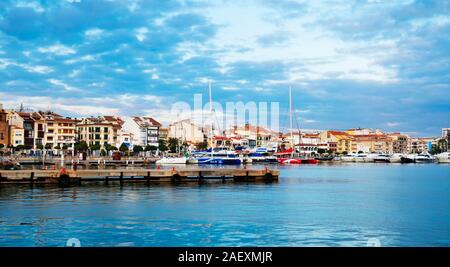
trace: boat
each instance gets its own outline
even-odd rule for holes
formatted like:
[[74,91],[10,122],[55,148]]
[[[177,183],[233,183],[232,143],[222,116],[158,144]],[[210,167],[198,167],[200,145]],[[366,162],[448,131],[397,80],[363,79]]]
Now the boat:
[[440,163],[450,163],[450,152],[445,152],[441,153],[437,155],[436,156],[437,161]]
[[391,155],[387,154],[379,154],[375,156],[374,157],[374,162],[390,163]]
[[354,156],[354,162],[374,162],[375,160],[375,155],[371,154],[367,154],[361,153]]
[[0,158],[0,170],[18,170],[22,169],[22,167],[19,162],[15,162],[9,159],[4,158]]
[[313,158],[299,158],[301,161],[301,163],[306,164],[317,164],[319,161],[317,159]]
[[429,163],[434,162],[435,158],[429,154],[427,153],[422,153],[416,156],[415,157],[415,163]]
[[414,163],[415,161],[415,155],[413,154],[407,154],[401,157],[401,163]]
[[334,160],[335,157],[330,155],[326,156],[321,156],[314,158],[320,162],[323,161],[330,161]]
[[205,164],[224,165],[238,165],[242,164],[242,160],[240,158],[236,158],[218,157],[206,157],[202,158],[198,158],[197,163],[198,164]]
[[283,164],[302,164],[302,160],[298,158],[278,158],[278,163]]
[[276,163],[278,162],[276,157],[274,156],[270,156],[266,153],[259,153],[253,152],[248,154],[248,158],[252,160],[253,163]]
[[341,161],[344,162],[355,162],[355,159],[356,155],[354,154],[349,154],[341,156]]
[[401,163],[402,161],[403,156],[404,158],[404,154],[400,153],[395,153],[390,156],[389,161],[391,163]]
[[185,157],[164,157],[156,161],[156,164],[164,165],[181,164],[186,164],[187,162],[187,158]]

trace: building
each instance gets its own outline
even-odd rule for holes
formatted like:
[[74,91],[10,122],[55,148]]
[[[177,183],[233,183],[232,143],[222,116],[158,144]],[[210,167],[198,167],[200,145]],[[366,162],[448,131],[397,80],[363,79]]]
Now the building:
[[169,137],[169,128],[161,127],[159,130],[159,140],[163,140],[167,141]]
[[9,144],[9,128],[7,119],[7,115],[8,113],[3,109],[3,105],[1,103],[0,105],[0,146],[3,147],[7,147]]
[[40,111],[38,112],[42,117],[44,122],[42,125],[38,123],[37,131],[39,137],[39,132],[43,129],[45,134],[45,138],[43,140],[43,144],[46,149],[64,149],[73,150],[73,146],[75,142],[77,137],[76,128],[77,120],[68,117],[64,117],[58,114],[49,111],[45,112]]
[[388,136],[384,134],[369,134],[365,135],[352,135],[352,152],[359,152],[361,151],[365,153],[393,153],[393,143],[392,139]]
[[44,117],[40,113],[36,112],[18,112],[12,111],[9,115],[10,124],[15,125],[24,129],[24,145],[32,149],[36,149],[40,146],[44,146],[45,140],[45,124]]
[[410,137],[407,135],[399,133],[388,133],[390,134],[386,134],[392,139],[393,144],[392,145],[393,147],[392,152],[395,153],[408,153],[408,146]]
[[342,153],[349,153],[356,152],[356,147],[352,145],[352,141],[353,137],[349,134],[346,132],[340,131],[328,130],[320,133],[320,141],[323,145],[324,143],[328,144],[328,150],[329,152],[341,154]]
[[123,131],[130,134],[130,137],[132,137],[131,143],[134,145],[145,146],[149,145],[154,146],[158,146],[159,128],[163,125],[151,117],[139,117],[135,116],[133,117],[127,117],[124,121],[122,128]]
[[121,127],[123,122],[120,118],[112,116],[101,116],[95,117],[85,118],[78,122],[76,126],[78,138],[79,141],[85,141],[89,146],[96,145],[100,145],[101,148],[105,148],[107,144],[108,145],[112,145],[118,148],[121,144],[120,135]]
[[417,153],[430,152],[432,149],[433,145],[437,145],[437,143],[440,138],[432,137],[423,137],[419,138],[411,138],[409,139],[408,148],[408,152],[411,153]]
[[442,138],[444,138],[447,142],[447,149],[445,150],[449,151],[450,145],[450,128],[443,128],[442,131]]
[[[20,145],[25,145],[25,131],[23,127],[24,125],[24,120],[18,113],[14,111],[10,111],[7,115],[7,119],[9,127],[9,132],[10,144],[14,147],[16,147]],[[27,147],[32,148],[32,145]]]
[[234,140],[234,142],[238,142],[242,145],[247,146],[250,148],[260,147],[264,147],[270,149],[275,149],[281,141],[280,137],[281,135],[279,132],[273,131],[264,127],[251,125],[247,123],[243,126],[234,126],[230,129],[226,135]]
[[174,122],[168,126],[168,138],[177,138],[185,142],[193,144],[201,143],[207,141],[206,137],[207,135],[202,127],[195,125],[190,119],[180,120],[181,121]]

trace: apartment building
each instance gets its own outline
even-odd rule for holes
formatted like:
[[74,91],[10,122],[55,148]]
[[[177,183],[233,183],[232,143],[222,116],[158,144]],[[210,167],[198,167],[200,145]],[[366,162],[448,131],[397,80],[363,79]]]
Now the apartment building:
[[180,120],[181,121],[174,122],[168,126],[168,138],[177,138],[186,142],[193,144],[204,142],[206,136],[203,128],[194,124],[190,119]]
[[126,117],[122,126],[122,130],[127,133],[129,133],[132,138],[131,143],[134,145],[145,146],[150,145],[154,146],[158,146],[159,134],[159,128],[163,125],[151,117],[139,117],[136,116],[132,117]]
[[2,147],[7,147],[9,144],[9,133],[8,129],[9,129],[8,125],[7,116],[8,113],[3,109],[3,105],[1,103],[0,106],[0,145],[4,146]]
[[[48,149],[67,149],[72,150],[77,136],[76,132],[76,128],[77,120],[68,117],[64,117],[51,111],[45,112],[40,111],[39,113],[42,117],[44,121],[43,128],[45,133],[45,137],[43,141],[43,145]],[[41,131],[41,126],[38,124],[37,130],[39,135],[40,129]]]
[[85,118],[78,122],[76,126],[77,132],[77,136],[79,141],[84,141],[90,146],[95,144],[100,146],[102,148],[109,144],[114,146],[119,147],[121,143],[120,136],[121,127],[123,122],[120,118],[112,116],[102,116],[96,117]]

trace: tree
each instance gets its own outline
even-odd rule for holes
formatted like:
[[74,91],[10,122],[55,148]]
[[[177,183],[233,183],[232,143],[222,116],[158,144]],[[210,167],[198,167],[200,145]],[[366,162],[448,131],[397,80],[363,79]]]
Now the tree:
[[4,148],[4,144],[0,144],[0,149]]
[[326,153],[326,150],[321,148],[320,147],[317,151],[317,153],[321,154]]
[[114,151],[119,149],[113,145],[107,144],[106,143],[105,148],[107,151]]
[[208,148],[208,143],[205,141],[201,142],[200,142],[196,144],[196,149],[199,150],[207,150]]
[[88,150],[88,146],[86,142],[84,141],[79,141],[81,142],[76,142],[74,145],[74,149],[77,151],[84,151]]
[[60,147],[59,143],[56,147],[55,145],[55,149],[59,149],[58,150],[62,148]]
[[45,149],[52,149],[52,144],[48,143],[45,145]]
[[168,150],[167,144],[165,140],[161,139],[159,139],[158,142],[158,149],[163,152]]
[[344,152],[341,154],[346,155],[349,153],[347,151],[342,151]]
[[89,147],[91,151],[94,151],[102,149],[101,148],[100,144],[95,143],[93,144]]
[[133,147],[133,151],[135,155],[137,155],[144,150],[142,146],[137,145]]
[[128,152],[129,151],[128,146],[124,143],[123,142],[119,148],[119,151],[124,152]]
[[175,153],[177,152],[177,148],[179,144],[179,139],[175,138],[169,138],[168,141],[168,146],[171,153]]
[[155,151],[159,148],[153,145],[148,145],[145,147],[145,151]]
[[103,158],[104,157],[108,154],[107,153],[105,149],[101,149],[100,154]]
[[36,150],[37,149],[41,150],[45,148],[44,147],[42,144],[37,144],[36,146]]
[[62,147],[63,150],[67,150],[68,148],[68,147],[65,143]]

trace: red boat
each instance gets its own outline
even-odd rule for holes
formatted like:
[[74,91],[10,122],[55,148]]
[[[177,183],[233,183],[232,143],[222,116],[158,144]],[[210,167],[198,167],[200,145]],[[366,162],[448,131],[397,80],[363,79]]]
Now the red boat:
[[281,164],[301,164],[302,162],[302,160],[297,158],[278,158],[278,162]]

